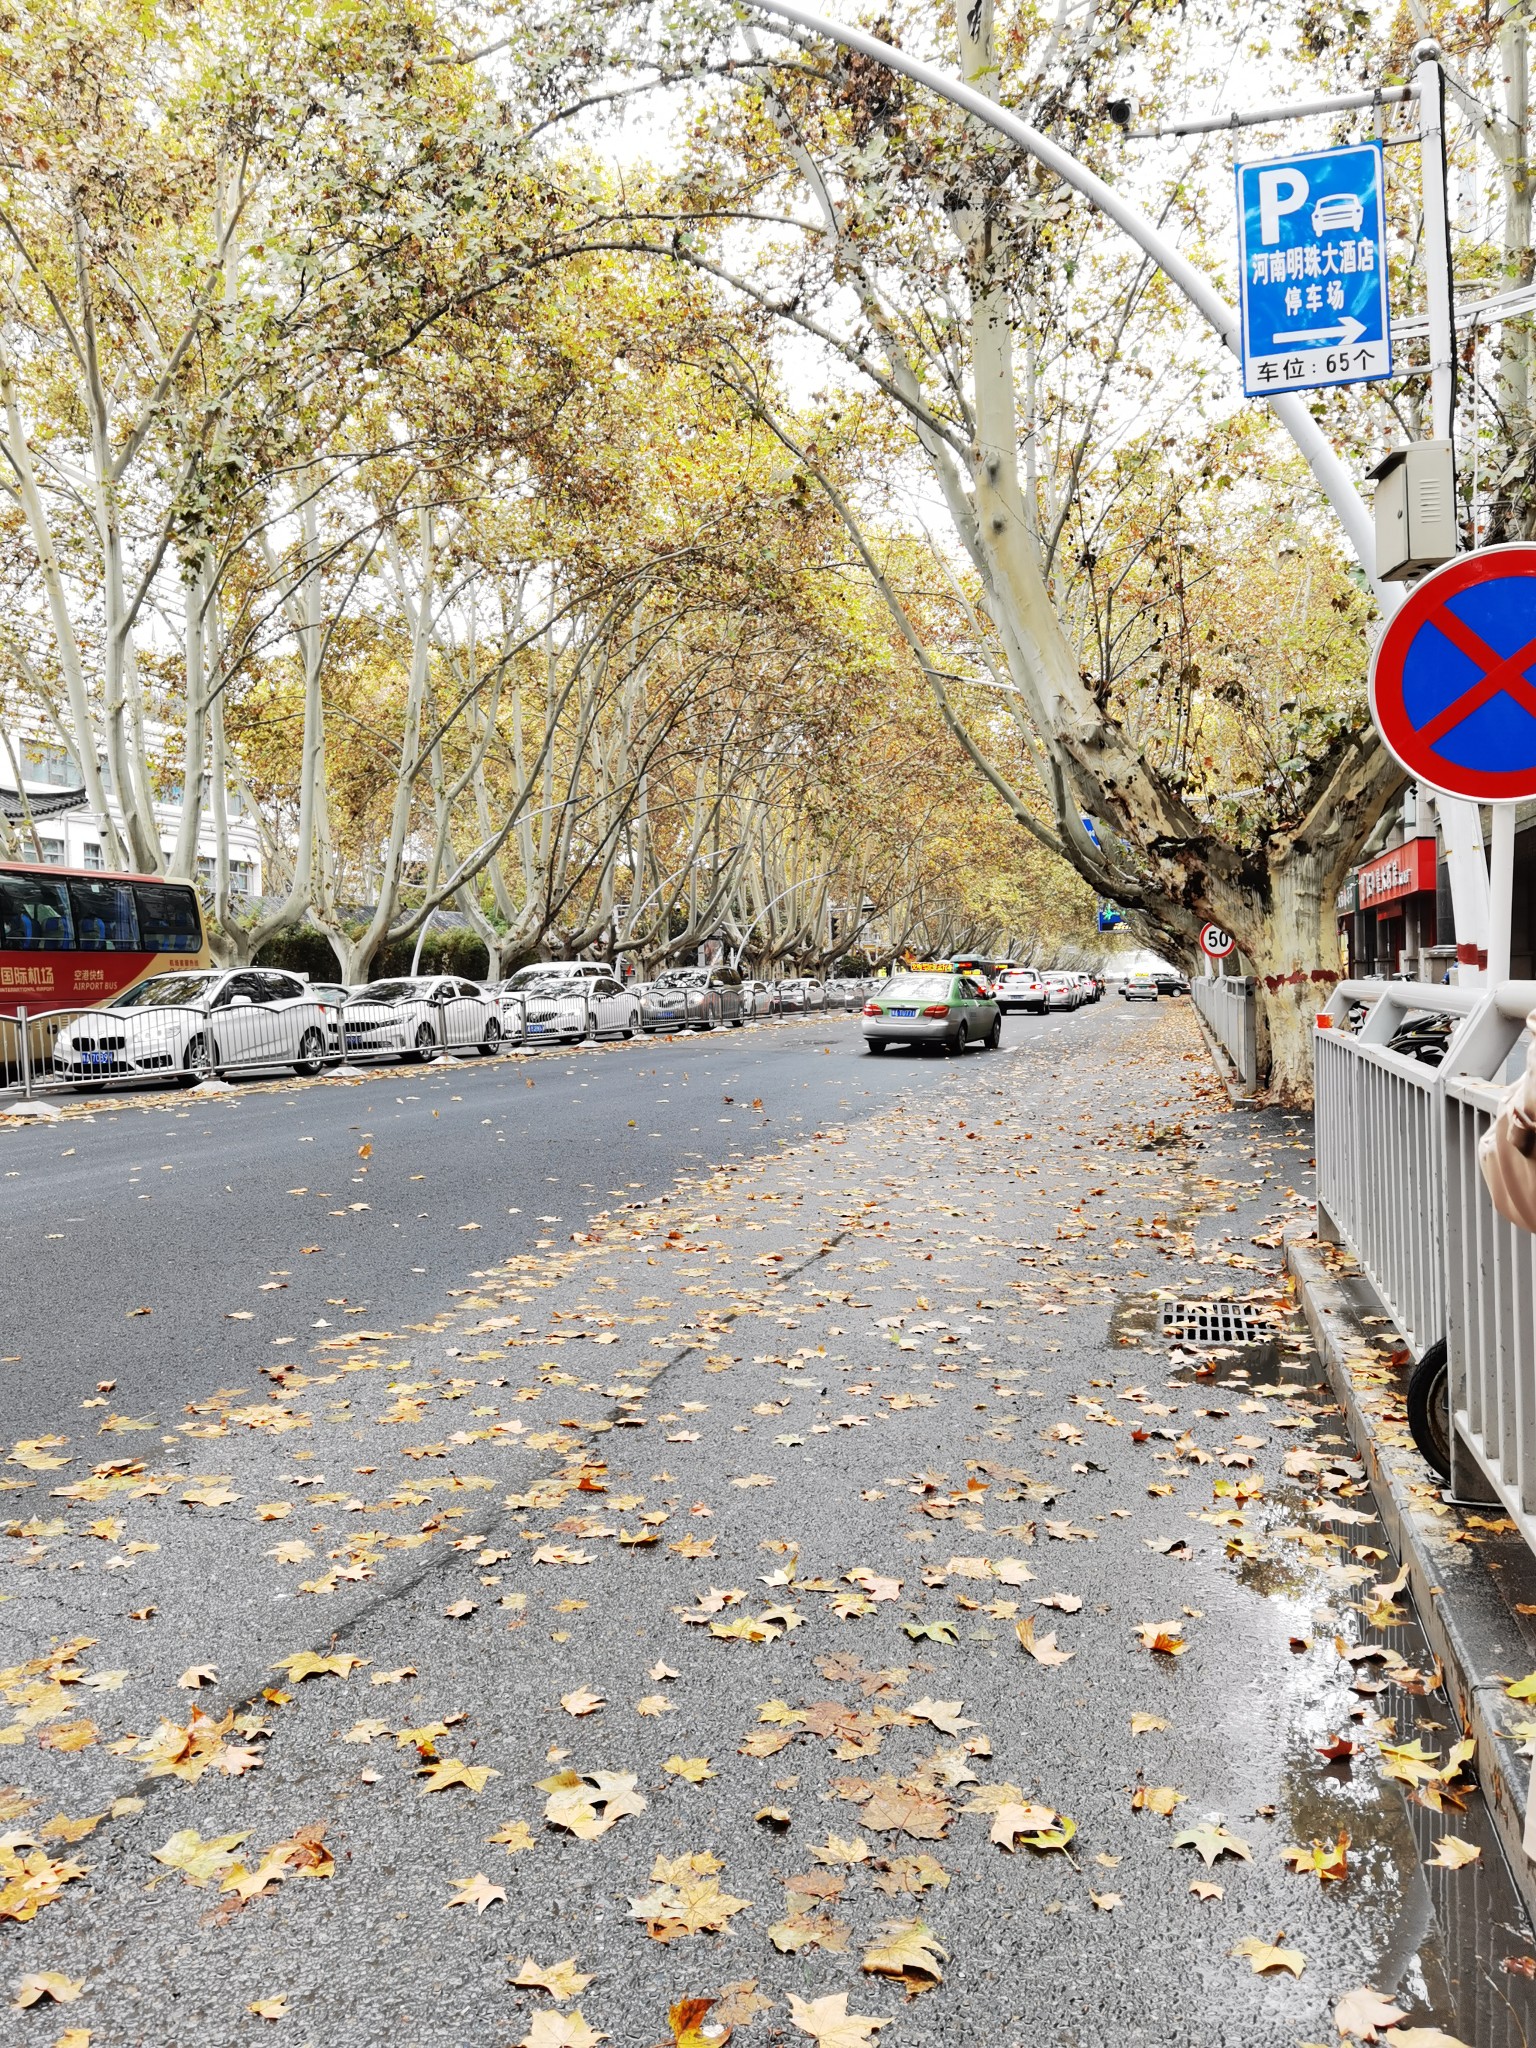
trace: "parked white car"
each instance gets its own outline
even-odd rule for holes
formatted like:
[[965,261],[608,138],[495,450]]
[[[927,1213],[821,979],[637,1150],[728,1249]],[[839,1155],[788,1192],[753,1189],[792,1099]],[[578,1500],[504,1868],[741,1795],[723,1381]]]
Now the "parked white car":
[[617,980],[616,970],[606,962],[574,961],[530,962],[499,984],[501,991],[515,993],[549,979],[567,977],[579,982],[593,982],[604,979]]
[[410,1059],[425,1060],[438,1050],[461,1051],[473,1049],[490,1056],[499,1049],[503,1034],[497,994],[460,977],[444,975],[407,977],[368,984],[365,994],[370,1005],[387,1006],[398,1018],[401,1029],[401,1052]]
[[309,992],[325,1008],[329,1049],[336,1057],[352,1060],[367,1058],[400,1058],[407,1049],[405,1017],[393,1006],[372,1000],[368,985],[350,986],[346,984],[310,981]]
[[303,1076],[319,1075],[331,1053],[326,1008],[296,976],[275,969],[250,969],[165,973],[134,985],[100,1010],[84,1012],[56,1035],[52,1050],[53,1067],[60,1078],[88,1085],[111,1079],[144,1078],[175,1079],[189,1085],[205,1073],[290,1067]]
[[609,973],[593,976],[554,973],[523,981],[515,992],[523,1007],[524,1044],[565,1040],[572,1041],[614,1033],[630,1038],[641,1028],[641,1000]]

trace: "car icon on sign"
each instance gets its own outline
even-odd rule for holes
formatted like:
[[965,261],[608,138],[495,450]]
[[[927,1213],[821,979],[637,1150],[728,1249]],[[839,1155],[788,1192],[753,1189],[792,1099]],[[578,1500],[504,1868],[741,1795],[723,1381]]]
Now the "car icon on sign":
[[1364,225],[1364,208],[1360,197],[1353,193],[1334,193],[1319,198],[1312,209],[1312,229],[1317,235],[1344,230],[1357,233]]

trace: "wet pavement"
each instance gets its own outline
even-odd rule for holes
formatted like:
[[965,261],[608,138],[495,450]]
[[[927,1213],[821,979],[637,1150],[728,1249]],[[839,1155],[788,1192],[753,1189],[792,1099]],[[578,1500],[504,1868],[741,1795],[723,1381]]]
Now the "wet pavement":
[[[1279,1228],[1306,1207],[1306,1124],[1227,1108],[1185,1007],[1089,1011],[1002,1054],[910,1065],[895,1104],[784,1153],[703,1170],[509,1252],[487,1232],[454,1289],[423,1293],[415,1322],[336,1334],[181,1409],[98,1410],[11,1455],[7,1638],[44,1668],[11,1673],[0,1812],[39,1909],[0,1932],[8,1981],[51,1970],[76,1998],[6,2016],[21,2042],[88,2027],[92,2048],[161,2042],[622,2044],[739,2040],[1096,2047],[1536,2039],[1536,1951],[1370,1496],[1280,1272]],[[1213,1350],[1163,1332],[1165,1304],[1218,1301],[1247,1310],[1263,1342]],[[374,1150],[371,1178],[419,1170],[406,1142]],[[668,2009],[712,2000],[691,2036]]]

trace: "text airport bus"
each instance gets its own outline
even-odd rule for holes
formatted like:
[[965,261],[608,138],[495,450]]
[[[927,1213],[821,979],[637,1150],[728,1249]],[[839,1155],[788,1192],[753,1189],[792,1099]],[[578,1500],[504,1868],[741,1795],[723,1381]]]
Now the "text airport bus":
[[211,963],[198,897],[191,885],[151,876],[0,861],[0,1015],[13,1018],[21,1006],[30,1014],[102,1004],[150,975],[173,969],[208,968]]

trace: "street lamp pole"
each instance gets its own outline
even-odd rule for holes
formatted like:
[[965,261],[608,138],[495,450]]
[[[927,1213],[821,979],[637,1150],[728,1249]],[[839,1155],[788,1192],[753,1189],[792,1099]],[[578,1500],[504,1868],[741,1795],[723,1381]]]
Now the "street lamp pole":
[[[790,0],[745,0],[756,11],[788,21],[870,58],[947,100],[1030,155],[1084,197],[1139,246],[1205,320],[1232,355],[1241,356],[1240,319],[1206,275],[1193,265],[1138,207],[1055,142],[973,88],[867,32],[835,22]],[[1376,581],[1374,529],[1371,515],[1348,473],[1300,395],[1278,393],[1265,400],[1307,462],[1342,526],[1386,616],[1402,602],[1402,591]]]

